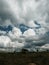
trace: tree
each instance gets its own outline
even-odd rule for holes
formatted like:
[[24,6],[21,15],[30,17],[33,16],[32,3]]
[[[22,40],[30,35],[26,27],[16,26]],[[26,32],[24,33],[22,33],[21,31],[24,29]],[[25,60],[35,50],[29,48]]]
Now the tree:
[[26,49],[22,49],[21,53],[22,52],[23,53],[27,53],[30,52]]

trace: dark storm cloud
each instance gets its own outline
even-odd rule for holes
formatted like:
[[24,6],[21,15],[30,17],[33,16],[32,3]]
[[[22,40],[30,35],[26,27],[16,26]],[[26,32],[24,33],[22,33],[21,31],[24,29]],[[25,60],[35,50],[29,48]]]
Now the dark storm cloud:
[[11,13],[8,5],[7,4],[6,0],[0,0],[0,17],[4,19],[9,18],[10,13]]
[[[18,23],[18,24],[21,24],[22,23],[31,27],[36,27],[36,25],[35,23],[34,20],[37,20],[37,23],[40,23],[41,26],[47,26],[46,22],[45,22],[45,19],[46,19],[48,12],[47,13],[48,3],[49,1],[46,0],[27,0],[27,1],[26,0],[0,0],[0,18],[2,18],[4,22],[5,19],[10,19],[11,22],[13,25],[16,25]],[[41,5],[41,3],[43,4]],[[41,11],[43,11],[41,12]],[[44,10],[43,10],[44,9]],[[46,25],[45,25],[46,24]]]
[[[13,15],[10,7],[7,1],[8,0],[0,0],[0,25],[3,25],[7,23],[5,21],[8,20],[10,20],[10,25],[11,24],[13,24],[11,23],[15,21],[15,19]],[[8,21],[7,21],[8,25],[9,23]]]

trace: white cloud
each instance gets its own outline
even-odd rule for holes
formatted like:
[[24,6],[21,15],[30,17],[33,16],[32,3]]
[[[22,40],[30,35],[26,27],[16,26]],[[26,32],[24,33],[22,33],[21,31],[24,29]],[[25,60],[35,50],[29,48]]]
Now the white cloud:
[[[6,37],[4,34],[0,36],[0,46],[1,48],[2,46],[2,50],[0,47],[0,50],[4,51],[3,50],[3,48],[5,52],[6,51],[11,52],[9,51],[13,52],[14,50],[18,51],[19,51],[23,48],[25,44],[24,43],[23,38],[17,37],[17,36],[13,38],[14,34],[12,37],[6,35]],[[19,50],[17,50],[17,49],[18,49]]]
[[35,24],[33,20],[28,21],[28,24],[27,25],[34,28],[39,26]]
[[[16,52],[18,48],[20,51],[23,47],[24,48],[28,46],[29,50],[31,46],[31,49],[34,45],[35,47],[39,45],[43,45],[44,43],[44,46],[47,42],[47,40],[44,35],[36,35],[36,33],[33,29],[29,29],[22,34],[22,33],[19,28],[13,27],[13,30],[8,32],[8,34],[7,32],[5,36],[4,33],[4,32],[3,30],[3,35],[0,36],[0,46],[3,47],[11,47],[9,48],[13,47],[15,51],[16,48]],[[11,51],[13,51],[12,49]],[[6,52],[6,49],[5,50]]]
[[23,36],[29,37],[30,36],[35,36],[36,34],[34,30],[32,29],[28,29],[28,30],[24,32]]
[[9,31],[8,35],[11,39],[15,39],[19,38],[22,34],[22,33],[19,28],[13,27],[13,30],[11,31]]
[[2,35],[1,37],[0,35],[0,46],[2,43],[3,47],[6,47],[7,44],[11,42],[11,39],[7,36]]
[[49,43],[46,44],[40,47],[41,48],[45,49],[49,49]]
[[15,41],[11,42],[7,45],[8,47],[19,48],[21,49],[24,45],[23,43],[19,43],[19,41]]
[[21,36],[22,34],[21,30],[18,28],[14,27],[12,31],[13,33],[14,34],[16,35],[14,36]]
[[0,35],[6,35],[6,31],[1,31],[0,29]]

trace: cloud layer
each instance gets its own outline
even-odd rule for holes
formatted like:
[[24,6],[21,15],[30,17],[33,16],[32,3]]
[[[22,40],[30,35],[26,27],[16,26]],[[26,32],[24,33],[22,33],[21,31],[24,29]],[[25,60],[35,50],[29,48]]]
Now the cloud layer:
[[[10,22],[7,22],[8,23],[16,25],[17,24],[23,23],[23,24],[28,25],[28,26],[35,27],[36,26],[34,21],[37,21],[37,23],[40,23],[43,26],[47,25],[48,22],[48,19],[49,19],[48,17],[49,17],[48,15],[48,11],[47,10],[48,9],[48,3],[49,1],[46,0],[38,0],[37,2],[36,0],[28,0],[26,1],[26,0],[21,0],[21,1],[20,0],[2,0],[2,1],[0,1],[0,17],[3,20],[2,22],[0,22],[0,24],[4,24],[5,23],[5,19],[10,19]],[[43,10],[43,9],[45,9]],[[42,4],[41,4],[42,3]],[[42,12],[41,12],[42,11]],[[4,22],[3,21],[4,21]]]
[[[3,50],[4,47],[5,50],[3,51],[11,51],[9,52],[13,51],[11,52],[16,51],[17,52],[21,51],[22,48],[25,48],[29,50],[30,51],[33,51],[37,49],[35,48],[40,48],[38,47],[43,48],[44,48],[43,45],[44,45],[49,42],[47,42],[48,40],[44,34],[43,33],[41,37],[41,35],[37,35],[35,31],[32,29],[30,29],[26,30],[22,35],[22,32],[19,28],[15,27],[13,27],[12,31],[9,31],[8,33],[5,31],[1,31],[0,34],[1,34],[0,37],[0,46]],[[32,50],[32,49],[33,49],[34,50]]]
[[[42,48],[43,44],[45,48],[45,44],[49,43],[49,39],[48,41],[49,36],[48,31],[49,33],[49,1],[47,0],[0,0],[0,26],[6,26],[10,25],[14,28],[10,31],[9,30],[7,34],[7,31],[1,30],[0,31],[0,40],[3,40],[1,41],[0,42],[0,47],[17,47],[15,49],[18,51],[23,48],[28,48],[29,50],[34,49],[35,51],[35,47],[39,47]],[[22,32],[19,27],[20,24],[24,24],[25,26],[29,26],[24,28],[26,29],[23,33],[22,35]]]

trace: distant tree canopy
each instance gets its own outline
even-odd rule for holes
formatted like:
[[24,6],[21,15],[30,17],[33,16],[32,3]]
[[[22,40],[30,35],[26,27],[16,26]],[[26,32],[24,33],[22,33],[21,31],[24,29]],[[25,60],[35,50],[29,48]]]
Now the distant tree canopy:
[[26,49],[22,49],[21,52],[25,53],[30,52]]

